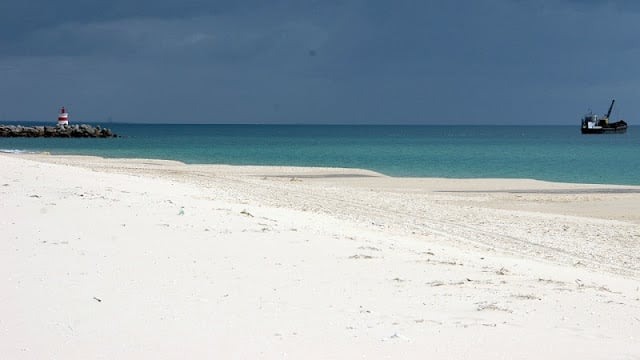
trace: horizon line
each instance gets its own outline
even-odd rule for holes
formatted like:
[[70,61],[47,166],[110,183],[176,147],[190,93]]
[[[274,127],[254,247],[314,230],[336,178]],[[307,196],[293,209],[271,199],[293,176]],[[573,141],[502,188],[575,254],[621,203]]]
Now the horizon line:
[[[77,124],[106,124],[129,125],[209,125],[232,126],[516,126],[527,127],[560,126],[577,126],[571,123],[557,124],[526,124],[478,123],[433,123],[429,124],[413,123],[399,123],[395,124],[387,123],[183,123],[161,122],[130,122],[108,121],[89,121],[85,122],[70,122],[70,125]],[[53,124],[50,126],[56,126],[55,122],[49,121],[43,121],[29,120],[25,121],[11,120],[6,120],[7,123],[24,123]]]

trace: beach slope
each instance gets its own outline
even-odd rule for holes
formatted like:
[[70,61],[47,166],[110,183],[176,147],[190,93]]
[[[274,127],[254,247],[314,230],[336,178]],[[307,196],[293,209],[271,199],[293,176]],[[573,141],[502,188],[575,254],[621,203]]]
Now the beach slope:
[[168,161],[16,154],[0,154],[0,273],[0,354],[10,359],[61,358],[318,358],[623,359],[640,358],[640,187],[551,183],[527,180],[395,179],[365,170],[194,165]]

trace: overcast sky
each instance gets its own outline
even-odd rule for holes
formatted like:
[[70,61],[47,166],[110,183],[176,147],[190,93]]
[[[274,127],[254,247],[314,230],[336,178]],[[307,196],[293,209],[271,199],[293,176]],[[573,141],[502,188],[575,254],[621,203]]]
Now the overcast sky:
[[605,113],[612,97],[618,99],[615,115],[640,124],[640,0],[417,0],[413,1],[351,0],[208,1],[204,0],[1,0],[0,5],[0,121],[18,120],[54,121],[60,105],[68,106],[73,121],[92,121],[196,123],[481,124],[575,124],[587,109]]

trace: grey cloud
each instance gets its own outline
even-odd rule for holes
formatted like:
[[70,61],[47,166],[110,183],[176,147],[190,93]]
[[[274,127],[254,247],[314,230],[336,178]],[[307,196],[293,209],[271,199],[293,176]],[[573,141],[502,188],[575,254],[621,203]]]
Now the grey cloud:
[[139,1],[117,0],[104,1],[100,0],[61,0],[57,1],[41,0],[5,0],[0,3],[0,19],[5,28],[15,30],[19,33],[36,28],[48,27],[67,22],[78,23],[87,23],[132,18],[158,18],[165,19],[216,14],[224,13],[248,7],[258,7],[263,2],[255,1],[217,1],[195,0],[143,0]]
[[[285,1],[268,3],[255,1],[233,2],[229,5],[224,2],[188,1],[139,1],[135,2],[123,1],[86,3],[78,0],[56,2],[55,7],[47,2],[3,2],[0,14],[0,28],[3,39],[0,43],[0,56],[89,56],[99,54],[160,55],[193,54],[197,56],[215,54],[221,57],[255,53],[269,47],[277,47],[292,41],[307,41],[310,49],[320,45],[323,31],[311,19],[332,19],[314,11],[315,7],[302,7],[300,3]],[[324,10],[333,6],[317,7]]]
[[555,0],[539,0],[535,1],[521,0],[511,0],[520,4],[532,7],[541,7],[557,8],[567,6],[571,9],[581,11],[589,11],[600,8],[600,10],[608,7],[620,11],[633,11],[635,12],[640,11],[640,2],[633,0]]
[[[567,121],[586,103],[594,103],[624,89],[633,89],[639,74],[635,65],[640,59],[637,40],[638,16],[635,12],[620,12],[616,6],[594,6],[596,2],[491,0],[483,1],[303,1],[285,0],[265,2],[123,1],[92,3],[71,0],[56,2],[34,1],[16,11],[17,1],[1,2],[1,20],[13,21],[5,10],[14,5],[14,17],[26,20],[31,13],[35,22],[14,21],[16,28],[2,34],[6,41],[0,39],[0,101],[17,116],[39,119],[62,102],[73,105],[79,115],[108,114],[118,121],[175,121],[176,107],[191,122],[379,122],[399,120],[404,122],[527,121],[526,117],[535,112],[552,113]],[[504,103],[500,114],[493,114],[496,98]],[[616,24],[612,26],[584,26],[593,23]],[[618,93],[621,105],[630,102]],[[62,89],[46,85],[64,83]]]

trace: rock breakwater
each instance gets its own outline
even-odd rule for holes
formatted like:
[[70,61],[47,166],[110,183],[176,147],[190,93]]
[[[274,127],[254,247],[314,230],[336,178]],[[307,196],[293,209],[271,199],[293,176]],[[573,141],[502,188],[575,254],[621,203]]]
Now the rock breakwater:
[[85,124],[76,124],[74,125],[42,126],[1,125],[0,126],[0,137],[64,137],[69,138],[73,137],[96,138],[102,138],[119,137],[108,128],[102,128],[99,126],[93,126]]

